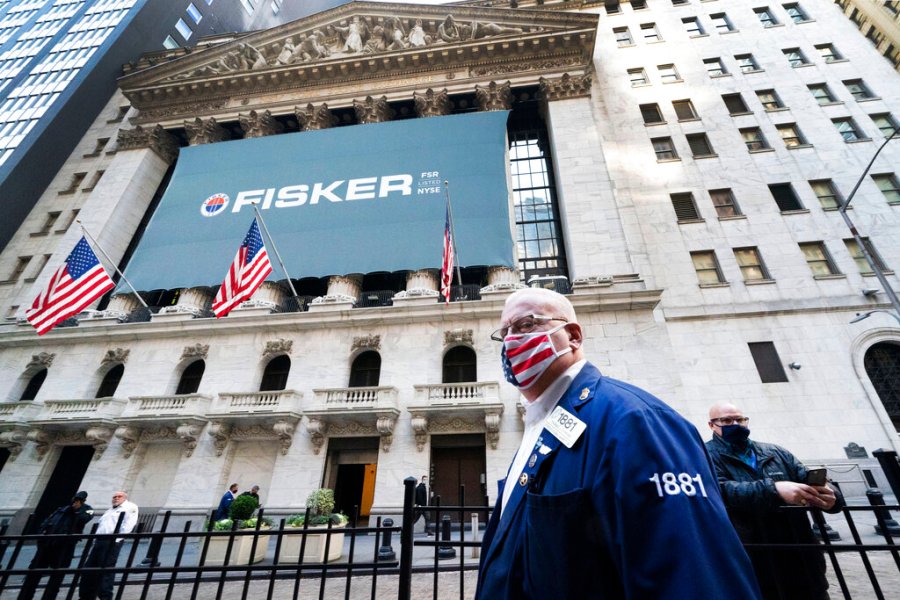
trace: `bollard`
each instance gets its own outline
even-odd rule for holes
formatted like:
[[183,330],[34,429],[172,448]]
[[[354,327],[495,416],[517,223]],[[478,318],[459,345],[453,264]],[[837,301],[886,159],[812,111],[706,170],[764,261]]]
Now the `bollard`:
[[[887,529],[887,532],[892,535],[900,535],[900,525],[892,518],[889,510],[876,508],[874,512],[878,522],[875,526],[875,532],[879,535],[884,535],[881,525],[883,523]],[[885,504],[882,492],[876,488],[871,488],[866,490],[866,495],[869,502],[873,507],[884,506]]]
[[442,517],[441,530],[441,540],[442,544],[438,550],[438,558],[441,559],[453,558],[457,555],[455,549],[451,546],[449,544],[451,537],[451,520],[449,515],[445,515]]
[[382,545],[378,548],[378,560],[396,560],[396,555],[391,544],[392,532],[390,529],[394,524],[392,518],[385,518],[382,525],[387,528],[383,533]]
[[[480,542],[479,529],[479,518],[477,513],[472,513],[471,518],[471,525],[473,537],[472,542]],[[476,545],[472,547],[471,558],[480,558],[480,547]]]

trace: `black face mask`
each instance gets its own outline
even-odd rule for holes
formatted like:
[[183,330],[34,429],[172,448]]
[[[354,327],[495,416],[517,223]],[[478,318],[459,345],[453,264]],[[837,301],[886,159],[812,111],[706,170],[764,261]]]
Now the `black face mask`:
[[730,425],[725,425],[721,426],[722,433],[721,436],[726,442],[737,446],[741,446],[745,445],[749,437],[750,432],[749,428],[743,426],[738,424],[734,424]]

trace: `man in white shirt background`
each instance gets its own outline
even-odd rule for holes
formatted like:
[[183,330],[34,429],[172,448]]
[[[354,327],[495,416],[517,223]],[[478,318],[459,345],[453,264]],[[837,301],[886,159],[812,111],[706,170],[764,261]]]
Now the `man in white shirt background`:
[[[112,496],[112,507],[101,516],[96,533],[109,535],[109,538],[97,538],[83,567],[98,568],[115,567],[124,538],[113,537],[112,534],[133,532],[138,520],[138,506],[127,500],[127,494],[123,491],[115,491]],[[93,600],[98,597],[102,600],[111,600],[113,596],[113,586],[115,573],[99,571],[83,573],[79,587],[79,600]]]

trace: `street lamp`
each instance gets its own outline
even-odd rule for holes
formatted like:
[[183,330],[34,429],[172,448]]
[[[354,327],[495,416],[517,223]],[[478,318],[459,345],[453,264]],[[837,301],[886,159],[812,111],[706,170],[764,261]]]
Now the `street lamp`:
[[880,267],[871,255],[854,225],[847,214],[846,210],[865,177],[871,168],[882,149],[900,132],[900,128],[895,127],[893,131],[879,147],[868,164],[854,187],[846,199],[838,205],[838,210],[848,227],[858,247],[872,270],[876,276],[893,307],[894,312],[878,310],[857,315],[850,323],[854,323],[866,318],[874,312],[887,312],[900,322],[900,301]]
[[881,309],[876,309],[862,313],[857,313],[856,316],[848,323],[856,323],[865,319],[871,316],[872,314],[880,312],[885,313],[891,316],[895,319],[900,323],[900,315],[890,311]]

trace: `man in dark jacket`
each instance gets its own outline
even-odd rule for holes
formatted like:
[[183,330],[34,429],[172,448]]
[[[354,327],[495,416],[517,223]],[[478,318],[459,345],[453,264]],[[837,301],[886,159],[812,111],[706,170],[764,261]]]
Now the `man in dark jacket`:
[[[41,535],[55,536],[38,540],[36,553],[28,569],[39,569],[43,568],[64,569],[69,567],[78,539],[77,534],[81,533],[85,524],[93,517],[93,508],[85,502],[88,492],[80,491],[72,499],[71,503],[60,507],[42,522],[38,530]],[[19,600],[29,600],[34,597],[41,575],[29,573],[25,578],[18,597]],[[56,597],[64,577],[63,573],[52,573],[49,578],[42,597],[45,600],[50,600]],[[55,537],[64,535],[70,537]]]
[[420,482],[415,489],[415,504],[417,508],[416,522],[420,516],[423,516],[425,520],[425,530],[428,536],[432,535],[430,527],[430,515],[427,509],[428,502],[427,481],[427,477],[422,475]]
[[[749,437],[748,418],[735,406],[729,403],[718,403],[709,410],[709,426],[715,434],[707,446],[717,471],[720,487],[730,518],[743,543],[776,544],[815,544],[816,539],[811,529],[806,511],[786,509],[790,505],[816,508],[835,514],[845,505],[841,493],[827,485],[807,485],[808,469],[788,451],[780,446],[752,441]],[[749,552],[765,599],[820,600],[829,598],[825,574],[826,566],[823,554],[817,549],[774,550],[770,548],[760,548]]]

